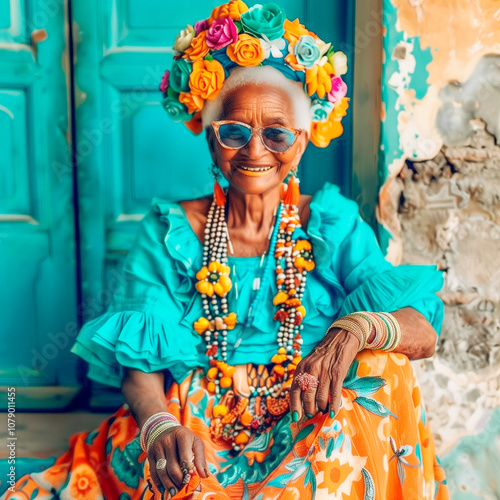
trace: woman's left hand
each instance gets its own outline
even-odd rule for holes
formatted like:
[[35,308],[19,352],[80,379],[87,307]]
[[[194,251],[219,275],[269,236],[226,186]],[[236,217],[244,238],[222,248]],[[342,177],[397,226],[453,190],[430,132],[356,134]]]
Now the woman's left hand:
[[[326,414],[329,410],[332,418],[336,415],[340,407],[342,385],[352,363],[357,354],[359,346],[359,341],[352,333],[336,328],[330,331],[314,349],[311,353],[306,356],[297,366],[290,394],[290,409],[293,421],[297,421],[305,415],[309,418],[315,415],[319,410]],[[303,392],[296,380],[297,375],[305,373],[317,377],[319,384],[317,388],[312,388]]]

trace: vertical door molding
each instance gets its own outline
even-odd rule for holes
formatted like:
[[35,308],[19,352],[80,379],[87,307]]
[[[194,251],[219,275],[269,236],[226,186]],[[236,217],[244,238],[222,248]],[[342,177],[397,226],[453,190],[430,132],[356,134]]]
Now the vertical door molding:
[[352,112],[353,118],[353,142],[352,187],[351,194],[360,206],[361,213],[365,220],[371,224],[373,228],[377,229],[375,210],[378,198],[379,180],[377,173],[381,115],[381,84],[382,62],[382,0],[357,0],[353,47],[354,57],[354,104]]
[[[69,66],[65,36],[66,2],[62,0],[20,0],[16,2],[2,2],[0,8],[0,150],[1,165],[0,172],[0,301],[2,318],[0,352],[1,360],[0,385],[17,387],[17,405],[19,409],[30,407],[43,408],[65,406],[76,392],[75,357],[68,352],[77,331],[76,315],[75,248],[72,171],[68,143],[68,116],[69,104],[66,72]],[[44,386],[44,400],[32,399],[36,387]]]

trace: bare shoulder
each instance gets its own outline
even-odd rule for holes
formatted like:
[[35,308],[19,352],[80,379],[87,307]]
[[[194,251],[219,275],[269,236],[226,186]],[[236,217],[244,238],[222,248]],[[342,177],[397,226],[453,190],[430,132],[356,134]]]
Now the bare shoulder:
[[301,194],[299,205],[299,211],[302,228],[306,229],[310,214],[310,204],[312,197],[311,195]]
[[182,207],[193,230],[200,240],[200,241],[204,241],[204,230],[206,223],[207,216],[212,200],[212,196],[207,196],[203,198],[192,200],[180,201],[179,203]]

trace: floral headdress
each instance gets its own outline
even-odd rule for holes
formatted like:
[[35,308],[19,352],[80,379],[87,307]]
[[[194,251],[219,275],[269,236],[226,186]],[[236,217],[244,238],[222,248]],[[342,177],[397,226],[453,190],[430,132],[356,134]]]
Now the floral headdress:
[[330,43],[326,43],[296,20],[292,22],[286,19],[284,10],[274,3],[258,4],[249,9],[242,0],[232,0],[227,3],[215,8],[208,19],[196,22],[194,26],[189,25],[177,36],[173,47],[176,52],[171,69],[166,71],[161,81],[160,88],[164,98],[162,104],[170,116],[177,122],[183,122],[195,135],[202,131],[201,114],[205,101],[215,99],[231,69],[237,66],[250,67],[272,65],[290,79],[303,83],[304,90],[311,99],[311,120],[310,140],[316,147],[326,147],[332,139],[339,137],[343,132],[341,121],[348,107],[347,88],[341,76],[347,72],[346,55],[339,51],[335,52]]

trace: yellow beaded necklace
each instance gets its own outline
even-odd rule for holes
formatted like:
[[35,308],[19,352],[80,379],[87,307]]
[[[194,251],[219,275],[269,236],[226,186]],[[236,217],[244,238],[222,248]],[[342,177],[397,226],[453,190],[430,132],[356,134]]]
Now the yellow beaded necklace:
[[270,251],[274,251],[277,291],[272,303],[278,307],[273,319],[280,322],[277,353],[271,357],[272,368],[265,375],[266,382],[262,386],[262,372],[250,388],[251,394],[247,397],[235,394],[233,384],[235,368],[227,363],[227,332],[235,327],[238,321],[235,313],[228,310],[227,294],[232,287],[231,271],[227,263],[227,250],[229,238],[225,217],[226,195],[216,181],[214,188],[214,200],[208,213],[205,234],[203,265],[197,275],[196,289],[200,293],[205,314],[194,323],[194,330],[205,338],[210,367],[206,375],[208,390],[220,397],[219,403],[214,406],[210,432],[214,441],[230,442],[237,453],[253,434],[260,433],[286,412],[289,407],[289,391],[296,366],[302,358],[302,321],[306,314],[302,299],[305,289],[307,275],[315,266],[310,242],[306,239],[292,240],[293,233],[300,224],[298,209],[300,194],[295,176],[282,186],[278,226],[273,233],[273,240],[270,245]]

